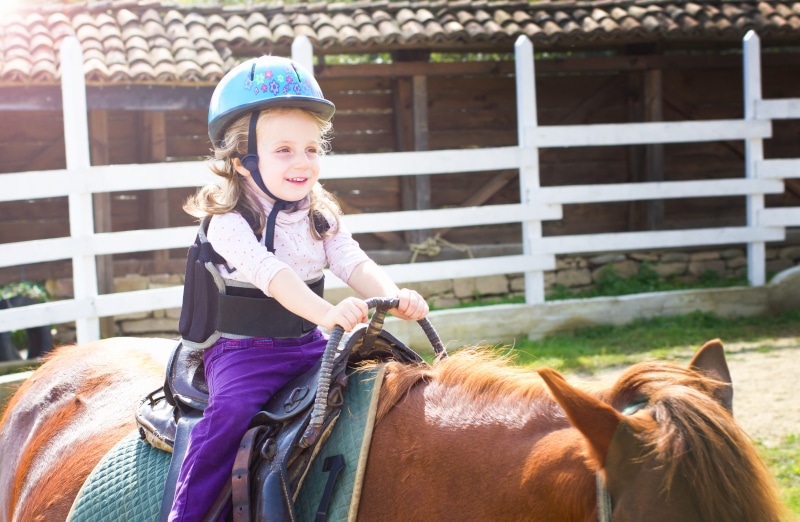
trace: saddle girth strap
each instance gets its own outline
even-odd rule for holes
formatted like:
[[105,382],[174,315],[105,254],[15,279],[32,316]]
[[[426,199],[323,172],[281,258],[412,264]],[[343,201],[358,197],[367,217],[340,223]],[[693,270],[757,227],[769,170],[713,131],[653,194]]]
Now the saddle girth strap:
[[240,444],[233,466],[231,478],[231,494],[233,506],[233,518],[234,522],[250,522],[250,490],[249,469],[259,452],[254,450],[260,434],[266,431],[266,426],[260,425],[249,429],[245,434]]

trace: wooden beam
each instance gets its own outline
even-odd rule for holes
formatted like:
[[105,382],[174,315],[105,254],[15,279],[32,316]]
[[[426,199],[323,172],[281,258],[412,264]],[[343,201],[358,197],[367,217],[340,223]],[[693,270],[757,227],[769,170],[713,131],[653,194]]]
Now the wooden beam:
[[559,124],[564,125],[585,123],[592,111],[600,108],[608,102],[614,95],[618,93],[622,83],[626,77],[625,75],[614,75],[609,78],[601,87],[590,96],[577,105],[561,120]]
[[[161,163],[166,161],[167,156],[166,143],[166,116],[164,112],[142,112],[142,127],[140,147],[140,157],[143,162]],[[169,228],[168,192],[166,189],[149,191],[150,211],[153,228]],[[169,261],[169,250],[164,250],[153,251],[154,268],[157,273],[166,273]]]
[[[110,165],[108,125],[108,112],[104,110],[90,110],[88,115],[91,165]],[[93,193],[93,204],[95,233],[112,232],[112,214],[111,193]],[[96,256],[98,290],[100,294],[109,294],[115,291],[114,280],[113,259],[111,255]],[[100,322],[100,333],[103,338],[113,337],[116,333],[114,317],[101,317]]]
[[[413,126],[414,146],[414,151],[425,151],[429,149],[428,101],[427,82],[427,76],[417,74],[412,77]],[[425,210],[431,208],[431,192],[430,175],[419,175],[414,177],[414,210]],[[417,230],[410,232],[412,243],[421,243],[431,235],[431,230]]]
[[[496,174],[486,183],[461,203],[460,207],[465,207],[478,206],[482,205],[512,180],[517,178],[519,174],[517,170],[505,170]],[[443,228],[435,230],[435,233],[442,236],[453,228]]]
[[[403,77],[394,79],[393,106],[394,122],[396,142],[396,151],[403,152],[412,150],[414,141],[413,130],[412,89],[412,83],[410,78]],[[413,209],[415,185],[413,177],[405,176],[400,178],[400,196],[402,208],[406,210]],[[413,242],[410,233],[406,233],[399,243],[406,244]]]
[[[638,71],[631,71],[627,73],[628,79],[627,99],[628,117],[628,122],[644,122],[643,91],[643,74]],[[628,181],[637,182],[644,180],[645,148],[639,145],[632,145],[627,147],[628,153]],[[628,231],[642,230],[646,222],[645,217],[646,213],[645,202],[631,200],[628,204]]]
[[65,147],[63,139],[56,139],[43,147],[32,157],[25,167],[25,170],[35,171],[36,170],[48,170],[56,168],[64,168],[65,162]]
[[[663,104],[662,73],[660,69],[645,71],[644,80],[644,99],[645,121],[650,122],[663,121]],[[664,144],[651,144],[646,146],[646,181],[664,181]],[[650,200],[648,204],[648,229],[657,230],[662,228],[664,217],[664,205],[663,200]]]
[[[679,101],[672,97],[665,95],[664,98],[664,106],[678,113],[684,120],[698,120],[694,115],[694,106],[684,101]],[[723,141],[721,144],[734,153],[738,157],[743,160],[745,157],[744,146],[742,142]]]
[[[401,234],[393,232],[375,232],[371,234],[390,244],[401,245],[407,244],[404,238]],[[345,214],[359,214],[363,213],[360,209],[353,206],[340,199],[337,199],[340,207]]]

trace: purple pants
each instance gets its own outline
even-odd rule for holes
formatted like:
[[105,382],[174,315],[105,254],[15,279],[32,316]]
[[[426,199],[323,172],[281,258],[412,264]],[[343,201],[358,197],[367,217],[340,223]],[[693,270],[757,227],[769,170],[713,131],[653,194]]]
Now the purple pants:
[[261,408],[284,384],[313,367],[322,355],[327,339],[318,329],[304,337],[293,339],[256,338],[235,340],[223,338],[204,352],[205,374],[209,389],[209,403],[202,418],[192,429],[185,459],[180,471],[169,521],[202,521],[230,477],[238,446],[252,418]]

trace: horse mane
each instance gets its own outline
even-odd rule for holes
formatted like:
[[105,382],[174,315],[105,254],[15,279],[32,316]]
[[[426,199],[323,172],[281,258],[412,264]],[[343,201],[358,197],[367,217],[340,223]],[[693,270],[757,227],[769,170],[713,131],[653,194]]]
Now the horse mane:
[[527,369],[514,366],[512,356],[499,354],[499,350],[489,347],[470,347],[461,349],[445,358],[435,360],[432,366],[426,363],[410,364],[392,362],[386,363],[386,372],[376,415],[377,423],[419,382],[435,383],[444,387],[457,386],[461,397],[465,400],[488,403],[501,399],[522,403],[534,401],[545,401],[555,407],[556,403],[550,396],[538,374]]
[[647,408],[657,422],[657,429],[643,434],[643,442],[665,471],[664,490],[669,493],[672,481],[677,476],[682,477],[693,487],[697,505],[706,520],[742,520],[777,521],[785,511],[774,480],[748,435],[734,420],[732,414],[710,395],[714,389],[723,385],[694,370],[663,362],[644,362],[632,367],[620,377],[610,394],[610,402],[619,410],[634,399],[646,398],[649,404]]

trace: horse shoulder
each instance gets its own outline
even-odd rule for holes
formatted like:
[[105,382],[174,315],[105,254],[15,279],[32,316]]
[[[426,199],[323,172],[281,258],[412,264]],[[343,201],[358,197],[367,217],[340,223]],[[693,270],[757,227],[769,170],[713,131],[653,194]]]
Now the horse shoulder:
[[[503,394],[489,398],[464,392],[455,384],[443,384],[433,378],[406,389],[404,394],[375,426],[359,509],[359,520],[379,519],[391,512],[393,520],[551,520],[572,521],[585,520],[594,507],[594,481],[583,454],[583,442],[578,433],[570,427],[555,403],[544,392],[523,400]],[[560,476],[558,483],[552,480],[552,476]],[[450,485],[443,491],[438,485]]]

